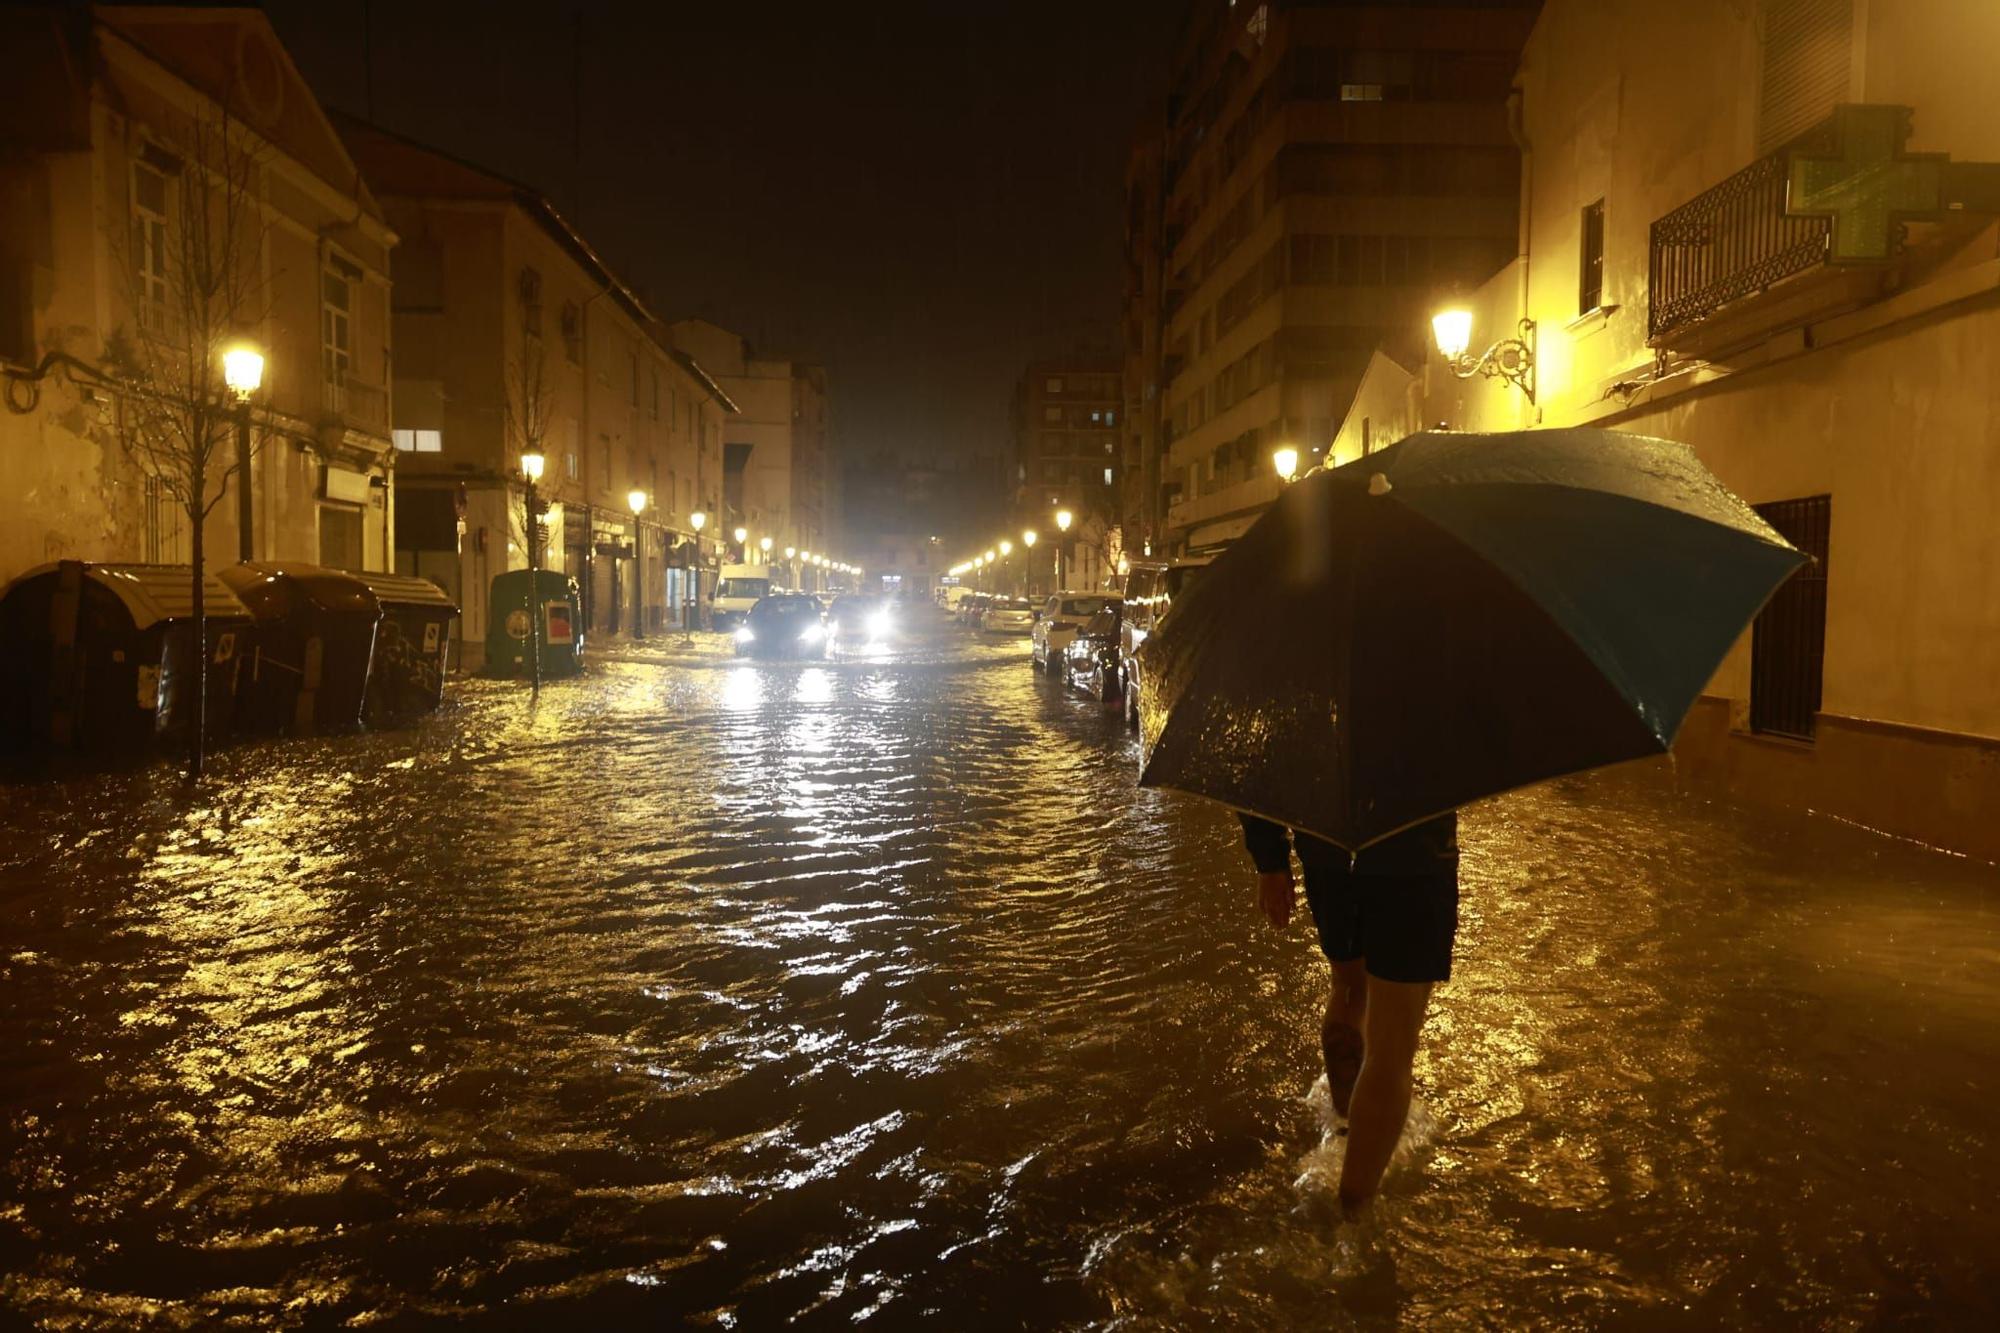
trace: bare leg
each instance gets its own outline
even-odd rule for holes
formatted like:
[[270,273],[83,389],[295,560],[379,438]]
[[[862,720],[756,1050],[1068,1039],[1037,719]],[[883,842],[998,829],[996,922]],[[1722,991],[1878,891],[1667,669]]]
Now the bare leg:
[[1357,959],[1333,963],[1331,990],[1322,1026],[1322,1049],[1333,1107],[1341,1118],[1348,1118],[1352,1093],[1364,1054],[1363,1024],[1367,1000],[1367,978],[1363,961]]
[[1351,1214],[1372,1200],[1403,1130],[1411,1098],[1412,1067],[1431,987],[1430,983],[1398,983],[1369,978],[1365,1019],[1365,1053],[1351,1098],[1349,1138],[1339,1190],[1343,1210]]

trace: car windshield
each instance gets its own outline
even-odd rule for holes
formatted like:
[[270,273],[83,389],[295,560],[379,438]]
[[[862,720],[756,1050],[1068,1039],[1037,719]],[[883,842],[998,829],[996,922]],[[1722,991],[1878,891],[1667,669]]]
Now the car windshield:
[[993,605],[992,610],[1014,612],[1032,612],[1032,603],[1026,600],[1014,599],[996,601]]
[[1096,615],[1112,603],[1110,599],[1102,597],[1065,598],[1062,603],[1060,614],[1066,618],[1077,619],[1087,619]]
[[835,615],[865,614],[876,609],[879,600],[871,596],[859,595],[846,595],[834,599],[831,609]]
[[777,596],[763,599],[752,608],[752,616],[758,618],[788,617],[818,614],[818,604],[809,596]]
[[1115,606],[1108,606],[1091,616],[1082,629],[1085,636],[1109,636],[1116,633],[1118,625],[1117,611]]
[[723,598],[764,598],[771,594],[771,581],[767,578],[733,577],[720,580],[716,595]]

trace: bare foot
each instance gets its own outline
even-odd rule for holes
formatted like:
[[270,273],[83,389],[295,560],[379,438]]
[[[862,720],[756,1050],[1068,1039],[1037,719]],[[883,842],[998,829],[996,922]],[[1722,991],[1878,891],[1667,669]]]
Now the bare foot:
[[1363,1033],[1351,1025],[1329,1017],[1322,1026],[1322,1051],[1328,1078],[1330,1098],[1336,1112],[1344,1121],[1348,1116],[1353,1089],[1358,1076],[1364,1051]]

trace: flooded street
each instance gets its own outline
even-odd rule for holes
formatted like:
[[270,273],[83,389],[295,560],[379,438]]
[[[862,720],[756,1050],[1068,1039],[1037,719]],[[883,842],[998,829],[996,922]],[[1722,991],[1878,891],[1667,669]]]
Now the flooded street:
[[651,645],[542,690],[471,680],[419,730],[224,752],[195,802],[163,771],[5,787],[0,883],[0,1310],[57,1328],[776,1325],[902,1327],[1859,1326],[1986,1323],[2000,1306],[2000,872],[1821,819],[1720,808],[1619,776],[1566,781],[1476,805],[1464,819],[1463,912],[1455,975],[1432,1006],[1410,1142],[1368,1227],[1338,1228],[1315,1081],[1326,968],[1302,919],[1280,936],[1255,916],[1234,820],[1189,798],[1135,790],[1136,741],[1116,714],[1029,672],[1024,647],[938,626],[871,657],[757,665]]

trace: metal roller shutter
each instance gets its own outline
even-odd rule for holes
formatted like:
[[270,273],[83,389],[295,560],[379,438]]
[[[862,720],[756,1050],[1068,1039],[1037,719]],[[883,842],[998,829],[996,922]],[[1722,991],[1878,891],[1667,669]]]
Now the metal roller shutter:
[[1847,100],[1852,49],[1853,0],[1762,0],[1763,46],[1758,131],[1758,154],[1771,152],[1826,117],[1837,103]]

